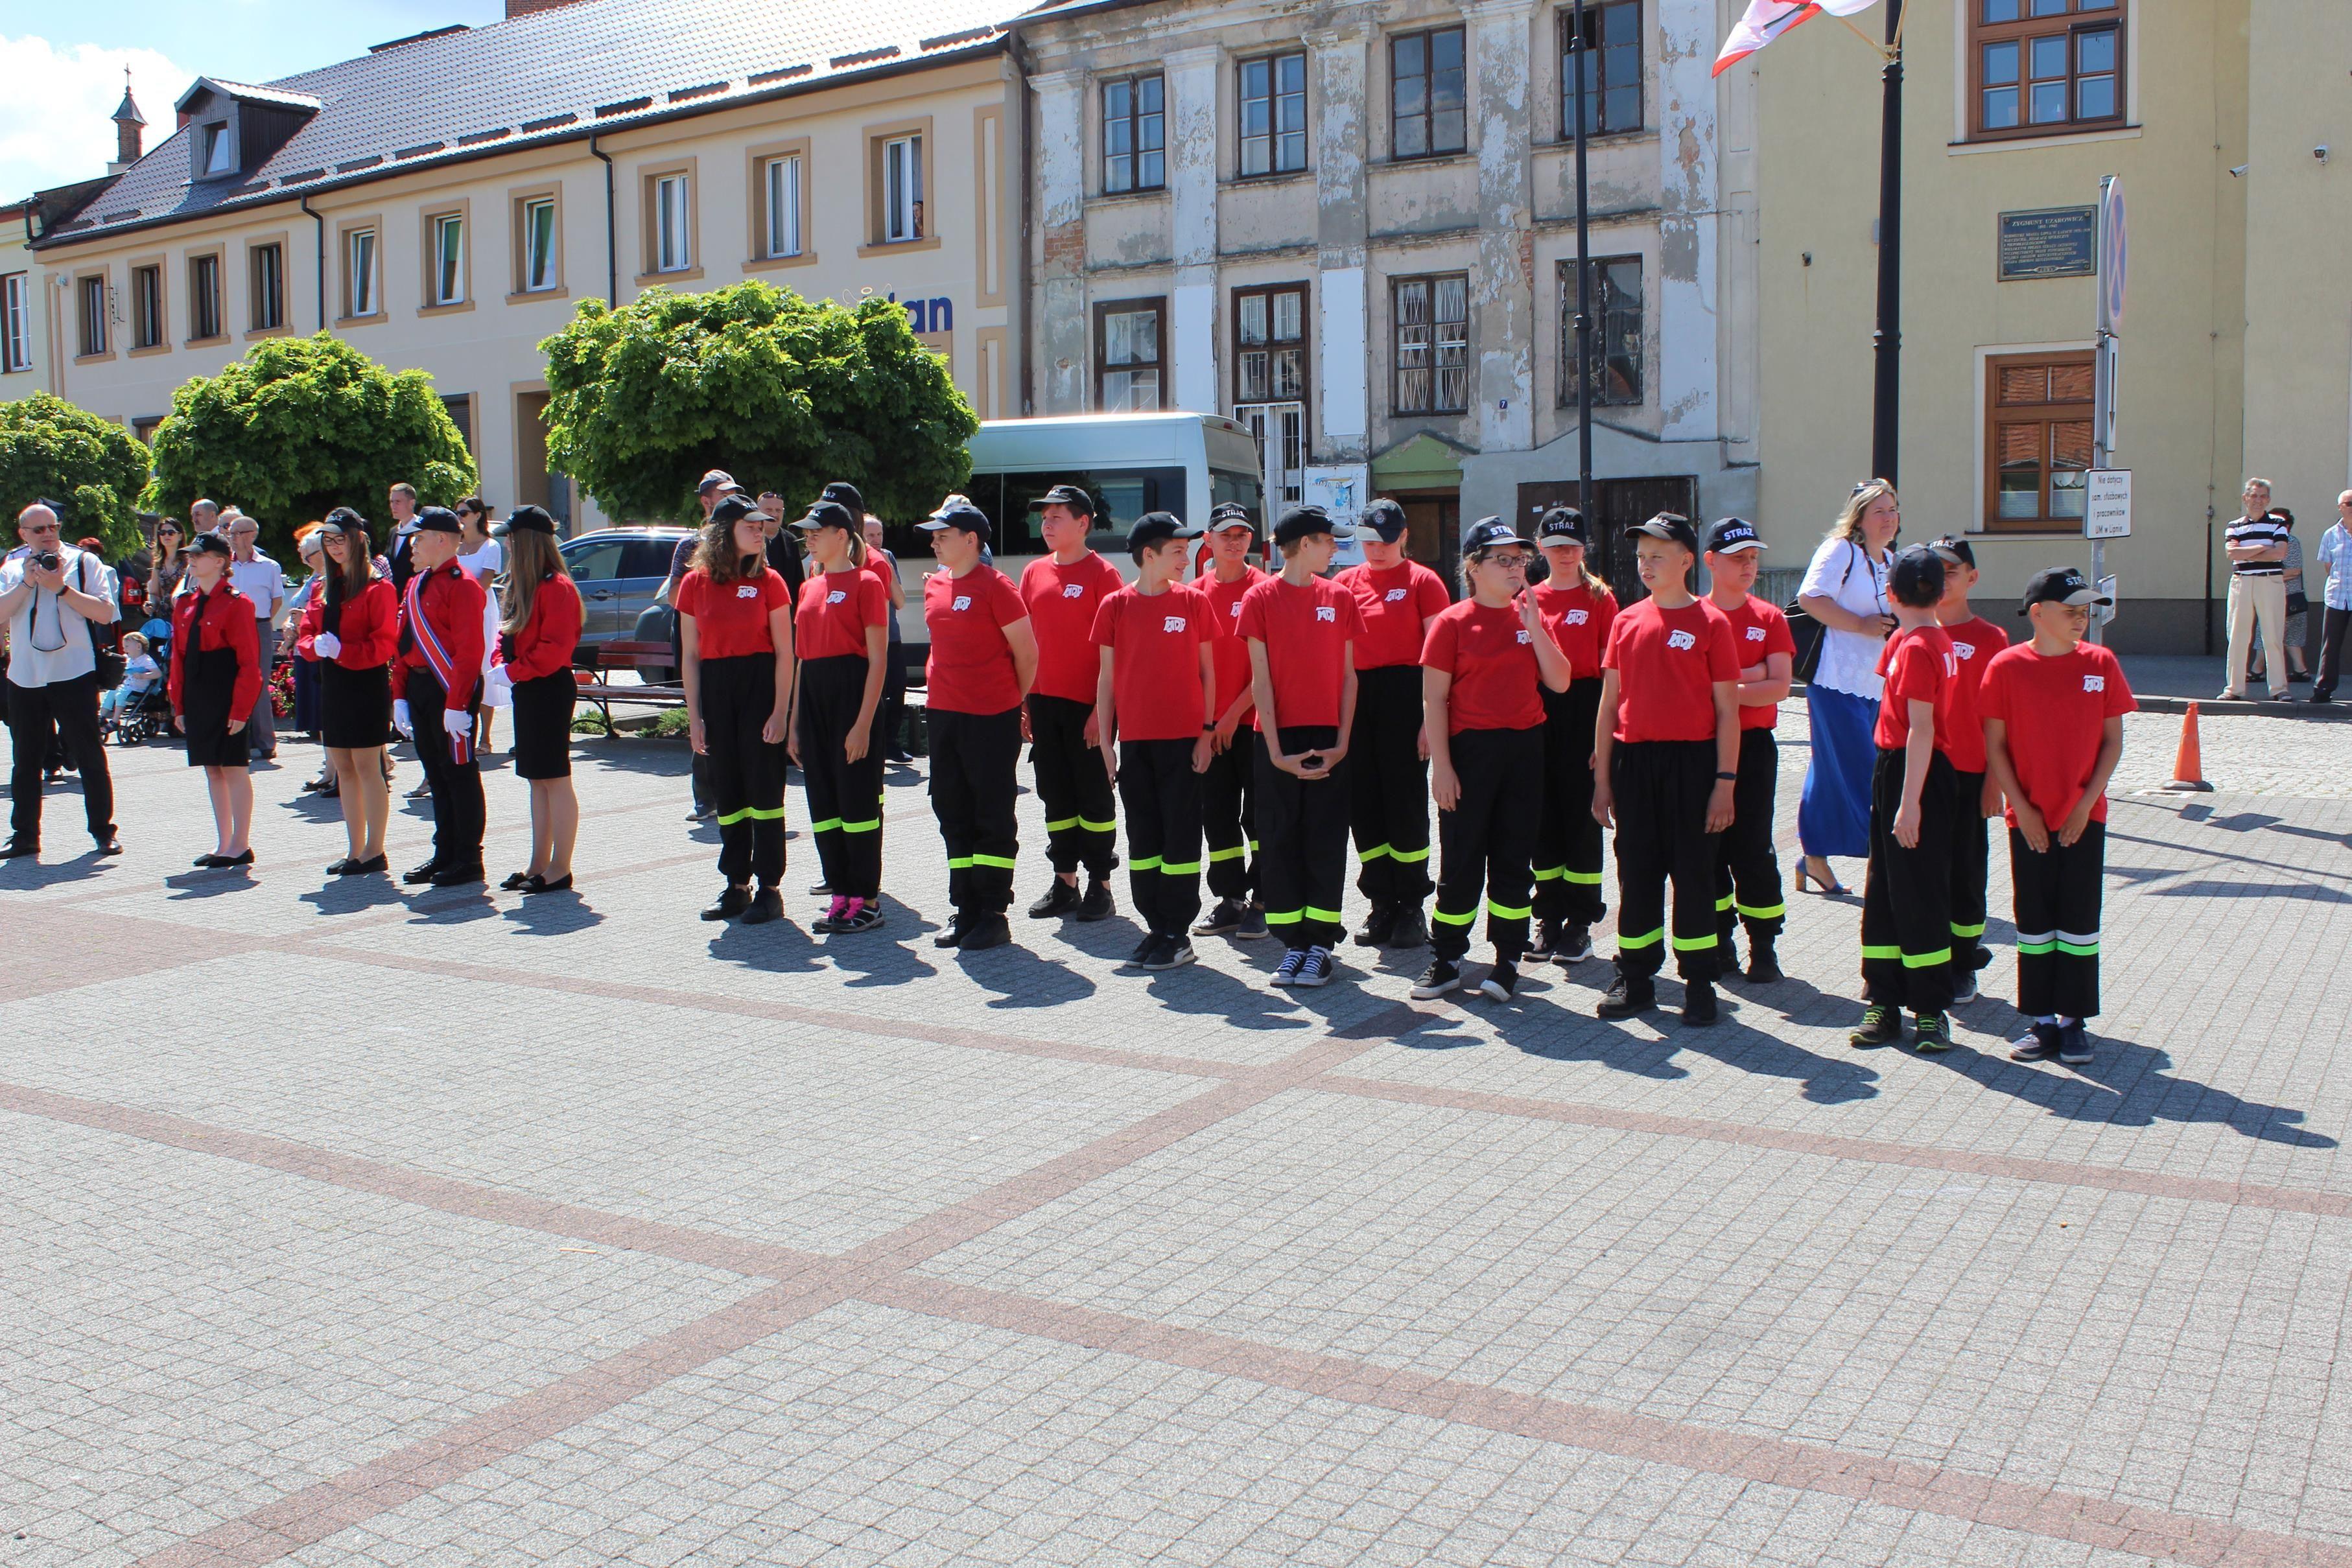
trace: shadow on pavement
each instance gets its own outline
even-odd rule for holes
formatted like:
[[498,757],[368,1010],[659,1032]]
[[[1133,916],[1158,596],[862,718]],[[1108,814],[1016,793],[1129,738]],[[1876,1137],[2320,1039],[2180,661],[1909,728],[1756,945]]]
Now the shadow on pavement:
[[500,915],[521,933],[536,936],[556,936],[591,928],[603,923],[604,916],[589,904],[575,889],[523,896],[514,904],[501,907]]

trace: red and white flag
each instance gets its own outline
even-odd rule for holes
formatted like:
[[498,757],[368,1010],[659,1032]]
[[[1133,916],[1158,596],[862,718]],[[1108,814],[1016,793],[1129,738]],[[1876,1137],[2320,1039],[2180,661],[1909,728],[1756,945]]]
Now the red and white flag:
[[1843,16],[1863,11],[1877,0],[1751,0],[1746,12],[1727,37],[1712,72],[1718,76],[1737,62],[1770,43],[1789,30],[1822,13]]

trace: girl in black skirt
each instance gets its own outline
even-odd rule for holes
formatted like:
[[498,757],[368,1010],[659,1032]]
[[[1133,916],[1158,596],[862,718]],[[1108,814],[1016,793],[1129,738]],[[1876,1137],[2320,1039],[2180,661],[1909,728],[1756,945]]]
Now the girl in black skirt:
[[[789,592],[782,576],[765,564],[765,529],[752,502],[732,495],[717,505],[676,595],[692,747],[704,758],[721,837],[719,865],[728,885],[701,918],[761,924],[782,918],[781,880],[785,863],[783,823],[784,747],[795,661]],[[755,874],[761,885],[756,898],[750,886]]]
[[364,519],[350,507],[337,507],[320,527],[327,563],[323,580],[305,608],[296,647],[299,656],[314,662],[320,678],[322,739],[337,781],[337,796],[346,828],[348,853],[327,868],[332,875],[373,874],[388,871],[384,844],[390,793],[382,758],[391,737],[390,665],[397,648],[400,607],[394,588],[377,570]]
[[571,777],[571,726],[577,692],[572,664],[583,622],[583,602],[563,563],[553,520],[542,508],[526,504],[495,530],[505,541],[506,584],[499,664],[490,671],[489,684],[510,695],[515,730],[513,770],[530,784],[532,849],[530,866],[507,877],[502,886],[526,894],[569,890],[572,884],[571,860],[578,831],[579,805]]
[[802,586],[795,624],[798,690],[791,754],[803,771],[814,833],[832,904],[814,928],[840,935],[866,932],[884,924],[880,908],[882,751],[872,744],[874,721],[887,678],[889,607],[887,591],[879,578],[863,569],[862,520],[842,504],[820,499],[796,525],[805,535],[812,572]]
[[225,538],[201,536],[190,549],[190,580],[194,586],[174,603],[169,692],[174,727],[185,735],[188,765],[205,768],[216,829],[216,850],[195,859],[194,866],[208,869],[253,863],[248,840],[253,801],[247,723],[262,688],[255,606],[227,581],[230,549]]

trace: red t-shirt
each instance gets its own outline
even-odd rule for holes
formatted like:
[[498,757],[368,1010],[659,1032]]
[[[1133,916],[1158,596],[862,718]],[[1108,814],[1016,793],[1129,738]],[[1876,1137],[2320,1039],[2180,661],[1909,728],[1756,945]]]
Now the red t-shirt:
[[[1795,653],[1794,643],[1782,610],[1750,593],[1741,606],[1725,612],[1732,627],[1738,663],[1743,672],[1762,665],[1771,653]],[[1779,712],[1778,703],[1769,706],[1742,706],[1738,710],[1741,729],[1775,728]]]
[[1948,754],[1956,771],[1981,775],[1987,767],[1979,695],[1983,676],[1992,658],[2010,645],[2004,629],[1979,616],[1942,628],[1951,643],[1955,664]]
[[1909,632],[1897,631],[1887,639],[1875,669],[1885,681],[1880,712],[1874,729],[1874,742],[1882,749],[1901,749],[1906,745],[1910,730],[1909,701],[1925,701],[1934,705],[1935,747],[1950,757],[1950,716],[1956,670],[1949,640],[1941,627],[1929,627]]
[[1546,715],[1539,691],[1540,673],[1529,632],[1522,625],[1517,606],[1486,607],[1471,599],[1451,605],[1432,622],[1419,663],[1453,676],[1449,693],[1448,734],[1469,730],[1525,730],[1542,725]]
[[1276,576],[1255,586],[1243,597],[1238,629],[1244,637],[1264,643],[1276,698],[1275,724],[1281,726],[1338,727],[1344,684],[1348,645],[1363,635],[1363,623],[1355,595],[1333,580],[1318,578],[1297,587]]
[[1567,588],[1548,580],[1533,589],[1538,612],[1571,667],[1572,679],[1599,679],[1610,633],[1620,609],[1613,591],[1591,590],[1580,580]]
[[[2053,831],[2073,810],[2095,766],[2105,719],[2136,711],[2137,704],[2116,656],[2105,647],[2084,643],[2064,656],[2044,657],[2028,643],[2010,647],[1989,660],[1977,702],[1981,717],[2004,721],[2006,743],[2020,785]],[[2106,801],[2104,793],[2094,805],[2091,821],[2106,821]],[[2013,803],[2006,815],[2012,825],[2017,821]]]
[[711,660],[772,652],[773,645],[767,623],[770,612],[789,605],[791,594],[782,576],[764,566],[758,574],[727,585],[716,585],[699,567],[688,570],[675,594],[675,610],[695,619],[699,659]]
[[1429,568],[1407,559],[1396,567],[1379,571],[1364,564],[1336,573],[1334,580],[1354,594],[1365,629],[1354,649],[1357,670],[1420,664],[1424,639],[1423,622],[1444,612],[1453,601],[1444,581]]
[[1702,598],[1674,611],[1660,610],[1654,599],[1644,599],[1614,617],[1602,664],[1620,673],[1620,703],[1613,737],[1620,743],[1712,740],[1716,735],[1713,683],[1738,681],[1739,665],[1730,624],[1721,611]]
[[1028,618],[1028,610],[1009,577],[983,564],[959,579],[941,570],[925,579],[924,618],[930,643],[927,665],[927,706],[945,711],[993,715],[1017,707],[1023,700],[1013,656],[1003,629]]
[[[1252,675],[1247,640],[1238,631],[1243,599],[1251,588],[1267,580],[1267,575],[1255,567],[1247,567],[1242,576],[1229,583],[1217,580],[1213,575],[1197,578],[1192,586],[1205,597],[1216,634],[1213,646],[1215,674],[1215,699],[1219,712],[1211,717],[1220,719],[1235,697],[1250,693]],[[1255,707],[1245,712],[1239,727],[1257,728]]]
[[871,571],[860,569],[841,572],[815,572],[803,582],[796,616],[797,655],[803,661],[841,656],[866,657],[866,630],[886,624],[889,612],[886,587]]
[[1157,595],[1145,595],[1132,586],[1123,587],[1101,601],[1091,633],[1092,644],[1114,650],[1113,672],[1118,737],[1133,741],[1195,739],[1205,725],[1199,658],[1200,648],[1216,640],[1212,609],[1205,595],[1180,583]]
[[1064,568],[1048,556],[1030,561],[1023,572],[1018,591],[1030,616],[1038,647],[1038,664],[1032,693],[1093,704],[1096,694],[1097,652],[1090,638],[1100,602],[1123,586],[1118,569],[1098,554],[1090,551],[1076,563]]

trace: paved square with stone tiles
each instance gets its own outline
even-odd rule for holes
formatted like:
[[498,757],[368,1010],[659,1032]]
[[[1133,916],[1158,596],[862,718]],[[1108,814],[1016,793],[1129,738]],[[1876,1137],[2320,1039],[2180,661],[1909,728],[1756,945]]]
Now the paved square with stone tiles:
[[[1993,863],[1995,966],[1947,1058],[1854,1051],[1858,902],[1792,895],[1783,984],[1727,987],[1718,1028],[1594,1019],[1607,965],[1533,970],[1514,1004],[1408,998],[1423,955],[1348,953],[1341,983],[1289,997],[1267,986],[1272,946],[1202,938],[1199,966],[1150,978],[1117,969],[1138,928],[1015,921],[1016,947],[965,956],[933,949],[946,876],[919,766],[892,768],[885,810],[889,925],[863,937],[812,936],[814,860],[795,786],[789,925],[721,929],[694,918],[715,888],[716,832],[687,822],[682,746],[583,739],[578,895],[536,898],[323,877],[343,843],[333,804],[299,796],[314,749],[259,773],[253,873],[189,871],[211,841],[201,779],[166,746],[115,753],[124,856],[87,857],[74,784],[49,791],[45,861],[0,868],[0,1566],[566,1564],[2338,1564],[2352,1568],[2352,724],[2259,709],[2204,720],[2209,796],[2163,796],[2180,719],[2135,716],[2111,818],[2099,1059],[2086,1070],[2014,1063],[2005,848]],[[492,876],[527,852],[526,790],[499,765],[488,776]],[[1783,719],[1780,841],[1791,857],[1805,727],[1799,704]],[[429,822],[404,802],[393,831],[394,870],[422,858]],[[1023,903],[1044,881],[1041,815],[1024,796]]]

